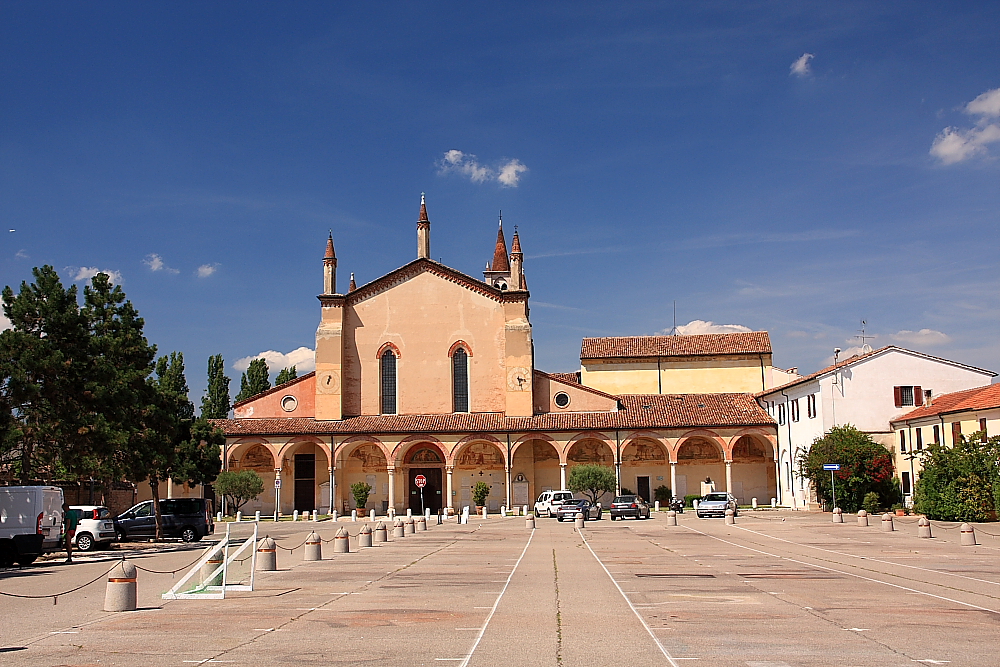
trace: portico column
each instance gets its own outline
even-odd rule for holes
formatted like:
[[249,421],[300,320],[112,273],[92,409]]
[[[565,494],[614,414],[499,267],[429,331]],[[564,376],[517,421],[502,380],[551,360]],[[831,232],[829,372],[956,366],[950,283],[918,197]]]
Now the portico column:
[[280,494],[281,472],[281,467],[275,469],[275,497],[274,516],[274,520],[277,521],[279,516],[280,508]]
[[329,506],[328,513],[331,515],[335,507],[335,468],[331,467],[328,468],[329,478]]
[[726,472],[726,491],[731,494],[733,489],[732,480],[732,460],[725,460]]
[[616,488],[615,495],[621,495],[621,476],[620,469],[621,465],[619,461],[615,461]]
[[454,506],[453,497],[453,478],[454,466],[445,466],[446,474],[446,488],[447,498],[444,506],[452,510]]
[[566,489],[567,483],[567,477],[566,473],[567,465],[566,463],[560,463],[560,489]]
[[676,471],[677,461],[670,461],[670,481],[671,491],[672,495],[676,496],[678,495],[677,490]]
[[506,480],[506,506],[509,510],[511,507],[512,500],[511,483],[511,470],[510,466],[505,466]]
[[388,500],[389,509],[394,512],[395,502],[395,466],[388,466],[387,469],[389,481]]

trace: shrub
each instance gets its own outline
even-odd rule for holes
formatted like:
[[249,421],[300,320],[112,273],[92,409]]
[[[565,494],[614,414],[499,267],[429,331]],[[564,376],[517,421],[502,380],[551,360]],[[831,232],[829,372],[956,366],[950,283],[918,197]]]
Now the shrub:
[[846,513],[853,513],[861,509],[867,493],[876,493],[879,499],[879,505],[884,507],[899,499],[897,487],[894,483],[892,457],[886,448],[873,441],[869,435],[848,424],[834,427],[824,436],[815,440],[808,451],[798,460],[800,475],[812,482],[820,499],[832,505],[831,472],[823,470],[823,465],[829,463],[840,463],[841,469],[835,472],[837,505]]
[[869,514],[879,514],[881,507],[878,493],[874,492],[868,492],[864,497],[862,504],[862,508]]
[[476,506],[484,506],[491,489],[491,485],[479,480],[474,486],[471,493]]
[[216,492],[226,497],[233,506],[233,513],[239,512],[246,503],[260,495],[264,489],[263,481],[254,470],[244,470],[239,472],[229,471],[220,472],[213,485]]
[[977,522],[994,520],[1000,494],[1000,477],[996,464],[1000,451],[1000,436],[995,436],[984,442],[983,433],[979,432],[962,438],[952,447],[932,443],[924,450],[923,471],[915,486],[914,509],[932,519],[951,521],[964,521]]
[[665,485],[659,485],[654,491],[654,500],[660,502],[662,505],[668,503],[672,497],[672,492],[670,488]]
[[635,493],[630,489],[626,487],[622,487],[620,490],[620,495],[635,495]]
[[600,496],[606,492],[614,492],[617,485],[617,480],[613,469],[606,466],[590,464],[576,465],[571,469],[567,485],[569,490],[578,493],[585,493],[590,496],[592,503],[596,504]]
[[698,494],[688,494],[684,496],[684,507],[693,507],[693,500],[699,500],[703,497]]
[[371,486],[365,482],[360,481],[351,485],[350,489],[355,502],[356,509],[363,509],[366,505],[368,501],[368,498],[372,490]]

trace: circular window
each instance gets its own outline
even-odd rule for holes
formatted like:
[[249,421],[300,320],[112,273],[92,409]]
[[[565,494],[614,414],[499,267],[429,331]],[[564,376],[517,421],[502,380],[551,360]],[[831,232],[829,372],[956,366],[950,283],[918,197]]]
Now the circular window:
[[554,401],[557,407],[562,408],[566,408],[570,403],[570,396],[564,392],[560,392],[554,395]]
[[293,396],[289,395],[282,398],[280,404],[282,409],[287,412],[291,412],[295,410],[297,406],[297,399]]

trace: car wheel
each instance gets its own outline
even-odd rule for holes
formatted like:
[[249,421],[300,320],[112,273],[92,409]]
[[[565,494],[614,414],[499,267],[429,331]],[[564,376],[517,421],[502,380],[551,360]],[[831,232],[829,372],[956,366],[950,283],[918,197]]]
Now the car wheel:
[[194,528],[190,526],[185,526],[181,531],[180,535],[182,542],[192,542],[197,541],[198,535]]
[[19,556],[17,559],[17,563],[22,567],[30,565],[37,559],[37,555],[32,555],[28,556]]
[[610,521],[615,521],[616,519],[615,515],[612,514],[610,518],[612,520]]
[[119,542],[124,542],[128,541],[128,539],[127,534],[123,531],[116,531],[116,541]]
[[81,533],[76,536],[76,549],[82,552],[85,552],[93,550],[95,542],[89,533]]

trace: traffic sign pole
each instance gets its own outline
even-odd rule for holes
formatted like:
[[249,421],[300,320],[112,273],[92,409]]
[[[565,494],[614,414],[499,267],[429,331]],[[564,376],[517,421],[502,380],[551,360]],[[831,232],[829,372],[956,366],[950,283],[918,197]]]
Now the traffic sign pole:
[[835,478],[834,475],[835,471],[839,471],[842,466],[838,463],[834,463],[830,464],[823,464],[823,470],[829,470],[831,474],[831,483],[833,508],[836,508]]
[[423,490],[427,483],[427,479],[424,475],[420,474],[414,478],[414,482],[420,491],[421,507],[421,513],[422,515],[426,513],[424,499],[424,494]]

